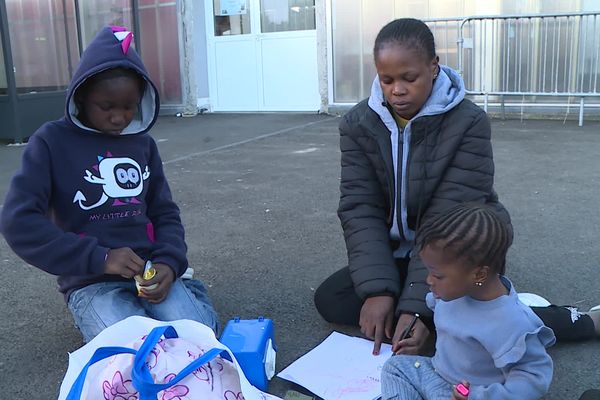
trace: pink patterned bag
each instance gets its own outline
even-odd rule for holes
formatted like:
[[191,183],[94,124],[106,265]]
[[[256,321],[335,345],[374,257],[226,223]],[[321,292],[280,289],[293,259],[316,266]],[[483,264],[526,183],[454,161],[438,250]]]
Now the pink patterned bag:
[[[241,392],[239,377],[237,370],[232,362],[219,355],[194,371],[175,385],[158,393],[158,399],[163,400],[197,399],[216,400],[240,400],[244,398]],[[132,372],[135,356],[131,354],[120,354],[112,356],[98,374],[88,378],[87,388],[81,398],[92,400],[139,400],[139,394],[132,384]],[[146,363],[155,383],[160,384],[170,382],[176,375],[193,361],[205,354],[207,350],[180,338],[161,339],[151,351]],[[133,349],[139,350],[145,337],[132,344]]]
[[[169,325],[156,326],[149,333],[121,347],[111,346],[97,347],[86,363],[82,365],[77,375],[68,379],[69,370],[61,388],[61,397],[68,391],[64,400],[190,400],[194,399],[209,400],[238,400],[271,399],[275,398],[250,386],[230,352],[218,342],[210,330],[213,339],[206,338],[200,341],[184,335],[179,336],[175,326],[184,322],[183,333],[192,321],[175,321]],[[205,332],[199,332],[199,337]]]

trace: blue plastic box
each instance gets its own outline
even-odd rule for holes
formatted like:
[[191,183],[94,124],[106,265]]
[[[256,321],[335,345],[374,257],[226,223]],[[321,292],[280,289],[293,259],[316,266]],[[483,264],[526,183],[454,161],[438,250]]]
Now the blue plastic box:
[[251,384],[261,390],[266,391],[268,386],[268,382],[275,375],[276,352],[276,347],[274,335],[274,328],[272,320],[262,317],[252,320],[241,320],[238,316],[228,322],[219,340],[224,344],[232,351],[241,367],[246,377]]

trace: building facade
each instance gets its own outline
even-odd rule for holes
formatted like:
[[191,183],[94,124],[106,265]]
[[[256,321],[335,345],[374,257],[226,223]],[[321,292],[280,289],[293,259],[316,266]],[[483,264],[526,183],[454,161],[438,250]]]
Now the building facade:
[[[594,13],[600,12],[600,0],[211,0],[0,0],[0,25],[2,36],[0,56],[0,117],[7,121],[0,139],[19,140],[28,136],[44,121],[62,115],[66,87],[81,53],[100,27],[107,24],[126,26],[134,32],[135,44],[160,92],[163,114],[192,115],[200,111],[224,112],[323,111],[354,104],[367,96],[375,73],[372,57],[372,44],[379,29],[393,18],[412,17],[426,19],[434,33],[441,61],[455,68],[461,67],[469,88],[516,81],[533,82],[526,90],[514,87],[510,93],[524,93],[520,101],[539,102],[542,96],[524,96],[542,91],[573,93],[599,93],[600,69],[600,20]],[[489,26],[477,21],[476,28],[460,28],[461,20],[466,16],[563,14],[575,12],[591,13],[579,18],[565,17],[565,22],[545,19],[527,26],[524,19],[493,21]],[[477,55],[473,49],[478,45],[497,49],[498,55]],[[480,66],[502,60],[504,67],[483,73]],[[541,102],[563,104],[572,100],[554,96]],[[485,102],[501,101],[503,96],[486,96]],[[534,58],[516,58],[513,54],[532,53]],[[532,47],[522,48],[522,42],[533,42]],[[477,31],[487,39],[476,39]],[[599,105],[592,96],[590,106]],[[461,49],[456,45],[459,38],[463,41]],[[536,63],[538,73],[529,67]],[[549,40],[556,47],[548,50]]]

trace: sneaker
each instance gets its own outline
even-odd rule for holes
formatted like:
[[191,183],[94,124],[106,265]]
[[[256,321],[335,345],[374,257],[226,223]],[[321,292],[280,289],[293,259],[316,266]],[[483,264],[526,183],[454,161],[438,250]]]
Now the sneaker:
[[190,267],[188,267],[184,274],[181,277],[181,279],[193,279],[194,271],[194,269]]
[[600,390],[594,389],[589,389],[584,392],[579,399],[580,400],[600,400]]

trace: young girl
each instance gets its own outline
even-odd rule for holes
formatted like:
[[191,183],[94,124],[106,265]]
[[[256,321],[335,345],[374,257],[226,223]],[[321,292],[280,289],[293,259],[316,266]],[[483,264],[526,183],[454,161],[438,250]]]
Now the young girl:
[[382,373],[382,399],[457,399],[532,400],[541,398],[547,391],[552,379],[553,363],[545,348],[554,344],[555,338],[551,329],[547,328],[531,309],[520,302],[510,281],[500,274],[504,267],[506,254],[510,244],[510,233],[506,226],[493,211],[484,206],[460,204],[427,221],[419,230],[416,239],[416,248],[428,271],[427,280],[430,290],[427,296],[427,304],[434,312],[434,321],[437,333],[435,356],[431,357],[400,355],[391,357],[384,366]]
[[[0,227],[9,245],[25,261],[47,272],[58,276],[59,287],[85,340],[89,341],[104,328],[132,315],[146,316],[160,320],[192,319],[216,329],[217,317],[201,281],[179,279],[188,269],[184,232],[177,205],[173,202],[156,144],[148,133],[159,113],[158,93],[136,51],[130,47],[132,35],[121,27],[107,27],[101,30],[86,50],[72,79],[67,96],[65,117],[45,124],[31,137],[24,153],[21,168],[13,179],[2,210]],[[153,267],[138,291],[134,279],[142,275],[147,261],[151,261]]]

